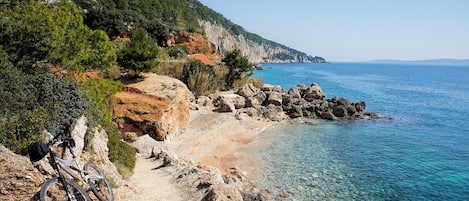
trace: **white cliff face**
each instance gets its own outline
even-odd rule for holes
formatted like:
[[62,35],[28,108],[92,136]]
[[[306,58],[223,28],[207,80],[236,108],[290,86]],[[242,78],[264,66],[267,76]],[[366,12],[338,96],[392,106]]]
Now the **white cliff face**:
[[[298,62],[310,62],[306,56],[307,55],[300,55],[282,47],[271,47],[266,44],[260,44],[246,39],[243,35],[239,35],[235,36],[228,32],[225,28],[220,25],[216,24],[212,24],[211,22],[200,20],[199,22],[204,31],[209,42],[213,44],[214,50],[222,55],[223,55],[228,51],[230,51],[236,48],[240,49],[243,55],[247,56],[251,63],[257,64],[260,63],[275,63]],[[281,60],[277,58],[274,58],[275,54],[284,53],[293,57],[293,59],[285,60]]]

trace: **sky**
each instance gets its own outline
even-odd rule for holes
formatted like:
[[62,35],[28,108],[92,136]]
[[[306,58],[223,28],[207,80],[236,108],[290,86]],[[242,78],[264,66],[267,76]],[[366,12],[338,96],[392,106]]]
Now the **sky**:
[[248,31],[255,33],[265,38],[304,52],[310,55],[323,57],[330,61],[365,61],[381,59],[417,60],[444,58],[461,59],[469,59],[469,0],[326,0],[207,0],[198,0],[203,4],[220,13],[233,22],[243,27]]

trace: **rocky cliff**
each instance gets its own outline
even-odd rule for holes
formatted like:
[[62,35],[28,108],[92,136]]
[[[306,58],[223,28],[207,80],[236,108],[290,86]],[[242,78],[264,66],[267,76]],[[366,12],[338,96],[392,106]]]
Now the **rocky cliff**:
[[114,95],[111,101],[113,114],[114,118],[120,129],[123,137],[130,133],[134,133],[138,136],[148,134],[158,140],[162,140],[167,139],[168,135],[179,131],[185,128],[189,122],[189,109],[191,94],[185,84],[178,80],[164,76],[159,76],[155,74],[146,74],[143,81],[127,85],[124,91]]
[[244,34],[235,35],[231,33],[224,27],[214,22],[200,20],[199,22],[207,37],[207,40],[212,44],[213,50],[221,55],[236,48],[240,49],[244,55],[246,55],[252,63],[256,64],[263,63],[302,63],[306,62],[323,63],[327,61],[320,57],[315,57],[309,56],[305,53],[292,49],[274,42],[259,38],[258,42],[248,39]]

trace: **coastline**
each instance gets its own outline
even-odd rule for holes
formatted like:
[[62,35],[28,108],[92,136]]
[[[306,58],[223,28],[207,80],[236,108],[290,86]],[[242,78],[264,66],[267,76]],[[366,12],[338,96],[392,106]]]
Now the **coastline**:
[[266,190],[258,188],[257,181],[251,179],[256,170],[260,168],[261,162],[252,151],[254,144],[262,146],[262,143],[257,141],[264,131],[281,122],[276,122],[253,118],[244,115],[238,116],[234,113],[228,112],[223,113],[214,111],[214,107],[201,107],[197,110],[190,110],[190,125],[182,132],[163,142],[154,141],[148,135],[142,136],[132,145],[141,151],[137,156],[136,173],[130,178],[130,182],[134,184],[140,193],[135,194],[128,194],[126,200],[134,201],[147,200],[173,200],[177,201],[192,200],[273,200]]
[[236,114],[229,112],[222,113],[213,111],[213,107],[202,107],[198,110],[191,110],[190,115],[190,121],[189,125],[184,132],[173,137],[166,145],[168,149],[176,152],[179,156],[191,159],[196,163],[203,165],[217,167],[222,174],[226,174],[233,168],[240,170],[244,175],[249,175],[255,171],[260,165],[258,158],[247,149],[255,141],[257,136],[273,125],[280,123],[278,122],[269,121],[243,116],[237,119]]

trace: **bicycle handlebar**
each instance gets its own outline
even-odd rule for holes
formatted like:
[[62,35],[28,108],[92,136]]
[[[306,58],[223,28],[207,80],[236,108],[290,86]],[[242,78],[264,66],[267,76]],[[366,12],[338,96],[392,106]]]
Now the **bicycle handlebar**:
[[[59,133],[60,134],[55,135],[52,140],[48,142],[48,146],[50,146],[54,144],[58,141],[59,141],[59,137],[63,136],[65,132],[66,133],[69,133],[69,127],[66,127],[64,131]],[[61,141],[68,143],[69,143],[74,146],[75,143],[71,137],[68,137],[64,139]]]

